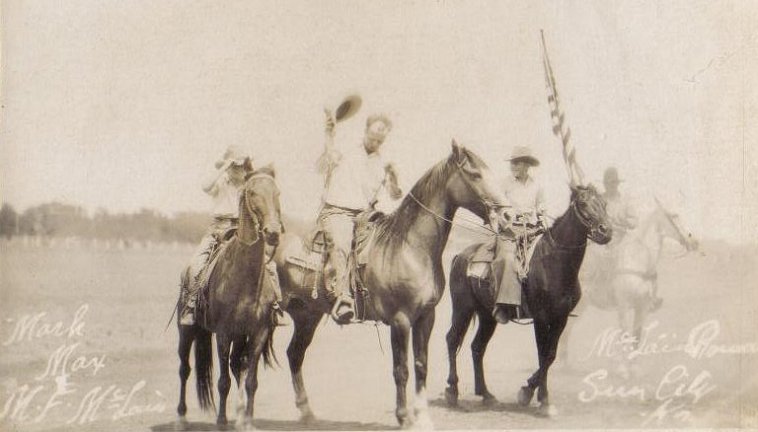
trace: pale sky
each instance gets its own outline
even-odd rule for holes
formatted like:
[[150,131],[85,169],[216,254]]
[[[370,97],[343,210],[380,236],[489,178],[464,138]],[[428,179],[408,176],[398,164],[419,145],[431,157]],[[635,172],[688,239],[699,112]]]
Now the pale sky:
[[427,168],[449,153],[451,137],[478,152],[496,171],[507,172],[506,157],[514,145],[530,145],[543,163],[535,173],[546,188],[552,214],[564,211],[568,193],[559,142],[552,134],[541,62],[539,30],[544,28],[563,106],[582,168],[596,184],[607,166],[616,165],[625,181],[622,187],[642,204],[650,204],[653,193],[683,216],[696,235],[733,241],[758,241],[753,215],[758,208],[758,78],[758,3],[749,1],[526,1],[520,2],[430,1],[426,2],[322,1],[265,2],[171,1],[60,1],[8,0],[2,1],[2,149],[0,163],[0,199],[20,209],[53,200],[126,212],[147,206],[165,212],[209,209],[199,184],[229,143],[248,147],[258,162],[273,161],[277,167],[284,211],[312,216],[318,204],[321,181],[313,167],[323,145],[323,107],[335,107],[346,93],[360,93],[365,103],[357,115],[337,128],[342,145],[357,145],[367,114],[387,112],[395,126],[385,145],[385,156],[395,161],[406,191]]

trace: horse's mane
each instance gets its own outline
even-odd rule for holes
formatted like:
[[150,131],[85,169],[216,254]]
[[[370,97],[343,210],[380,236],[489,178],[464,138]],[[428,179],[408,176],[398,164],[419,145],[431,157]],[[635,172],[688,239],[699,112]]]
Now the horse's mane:
[[455,166],[451,158],[445,158],[430,168],[415,184],[395,211],[377,222],[376,233],[376,239],[378,243],[393,246],[398,246],[404,242],[418,212],[422,209],[416,199],[421,202],[427,202],[440,187],[444,185]]
[[[419,202],[428,202],[446,183],[456,168],[456,163],[452,154],[433,166],[419,179],[395,211],[377,222],[376,233],[377,243],[392,246],[399,246],[404,242],[417,214],[422,208]],[[483,160],[473,153],[464,148],[460,148],[474,165],[484,168],[487,166]]]

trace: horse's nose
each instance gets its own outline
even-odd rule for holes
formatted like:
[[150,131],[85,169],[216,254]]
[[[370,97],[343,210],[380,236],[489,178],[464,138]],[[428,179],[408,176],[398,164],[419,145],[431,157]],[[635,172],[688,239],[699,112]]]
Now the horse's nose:
[[279,244],[280,236],[280,231],[278,230],[271,229],[268,227],[264,227],[263,232],[267,243],[272,246],[276,246]]

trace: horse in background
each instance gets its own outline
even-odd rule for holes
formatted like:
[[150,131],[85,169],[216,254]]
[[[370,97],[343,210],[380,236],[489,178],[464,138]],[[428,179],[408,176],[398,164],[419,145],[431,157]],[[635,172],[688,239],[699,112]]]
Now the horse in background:
[[[458,208],[465,208],[488,222],[497,209],[504,207],[505,199],[495,186],[491,172],[477,155],[453,142],[451,154],[424,174],[393,213],[380,218],[375,223],[374,234],[367,248],[367,260],[361,278],[367,291],[364,298],[368,318],[390,325],[393,357],[393,373],[396,386],[396,417],[402,427],[418,426],[432,427],[428,411],[426,389],[428,344],[435,318],[435,307],[443,295],[445,283],[441,257],[451,230],[452,220]],[[287,351],[298,408],[304,421],[312,420],[314,416],[310,407],[302,376],[302,363],[319,321],[331,309],[323,286],[329,278],[329,272],[307,271],[306,266],[293,264],[291,257],[303,249],[302,239],[286,233],[275,257],[284,297],[289,298],[286,310],[292,316],[295,328]],[[408,375],[408,344],[412,336],[416,383],[415,410],[412,417],[407,409],[406,390]]]
[[[581,290],[578,277],[588,239],[600,244],[608,243],[612,235],[604,200],[593,186],[572,186],[570,206],[536,242],[523,289],[525,302],[532,316],[540,366],[518,393],[518,402],[522,405],[529,405],[537,388],[540,412],[546,415],[555,415],[555,408],[550,405],[547,382],[548,370],[555,359],[558,343],[569,316],[581,297]],[[450,329],[446,336],[449,360],[448,386],[445,392],[448,405],[457,406],[459,391],[456,357],[475,312],[479,318],[479,328],[471,346],[473,359],[475,380],[475,394],[483,397],[483,403],[495,402],[495,397],[488,391],[484,375],[483,360],[486,349],[497,324],[492,314],[495,301],[494,291],[490,289],[494,282],[480,284],[466,274],[470,262],[480,244],[474,244],[455,256],[450,269],[450,285],[453,313]]]
[[[211,343],[211,333],[216,333],[220,373],[218,388],[220,401],[217,424],[227,425],[226,400],[231,386],[230,369],[230,352],[233,345],[235,350],[231,367],[241,391],[243,381],[247,396],[246,406],[238,406],[238,426],[250,429],[252,424],[255,393],[258,385],[256,368],[262,355],[265,364],[269,366],[273,357],[272,340],[275,325],[271,315],[276,296],[272,279],[266,274],[267,249],[278,245],[282,230],[279,194],[273,169],[268,167],[256,171],[247,178],[240,197],[240,221],[235,237],[219,246],[218,260],[207,281],[207,302],[199,308],[196,323],[192,325],[179,325],[180,393],[177,426],[186,426],[186,382],[190,373],[189,356],[191,347],[195,342],[195,362],[198,400],[203,411],[215,406],[211,386],[213,361]],[[189,280],[189,268],[182,275],[182,291]],[[176,310],[182,311],[179,303]],[[246,364],[240,363],[245,358]]]
[[[637,228],[629,232],[616,244],[612,243],[604,247],[592,247],[588,254],[588,265],[583,268],[580,278],[585,286],[586,301],[580,303],[577,311],[580,315],[586,308],[587,304],[606,310],[615,310],[618,314],[620,329],[632,338],[635,349],[641,337],[642,329],[650,314],[659,309],[661,301],[658,297],[658,268],[665,239],[673,240],[689,252],[696,251],[700,245],[689,230],[685,229],[678,214],[669,211],[656,199],[656,207],[640,224]],[[624,377],[628,377],[628,365],[621,361],[618,372]],[[561,350],[567,357],[566,346],[562,345]]]

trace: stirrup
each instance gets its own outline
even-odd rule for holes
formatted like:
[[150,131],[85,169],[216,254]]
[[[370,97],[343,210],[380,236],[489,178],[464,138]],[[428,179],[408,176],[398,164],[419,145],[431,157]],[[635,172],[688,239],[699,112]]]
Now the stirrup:
[[289,326],[291,323],[291,321],[278,304],[279,303],[275,303],[272,307],[271,321],[274,326]]

